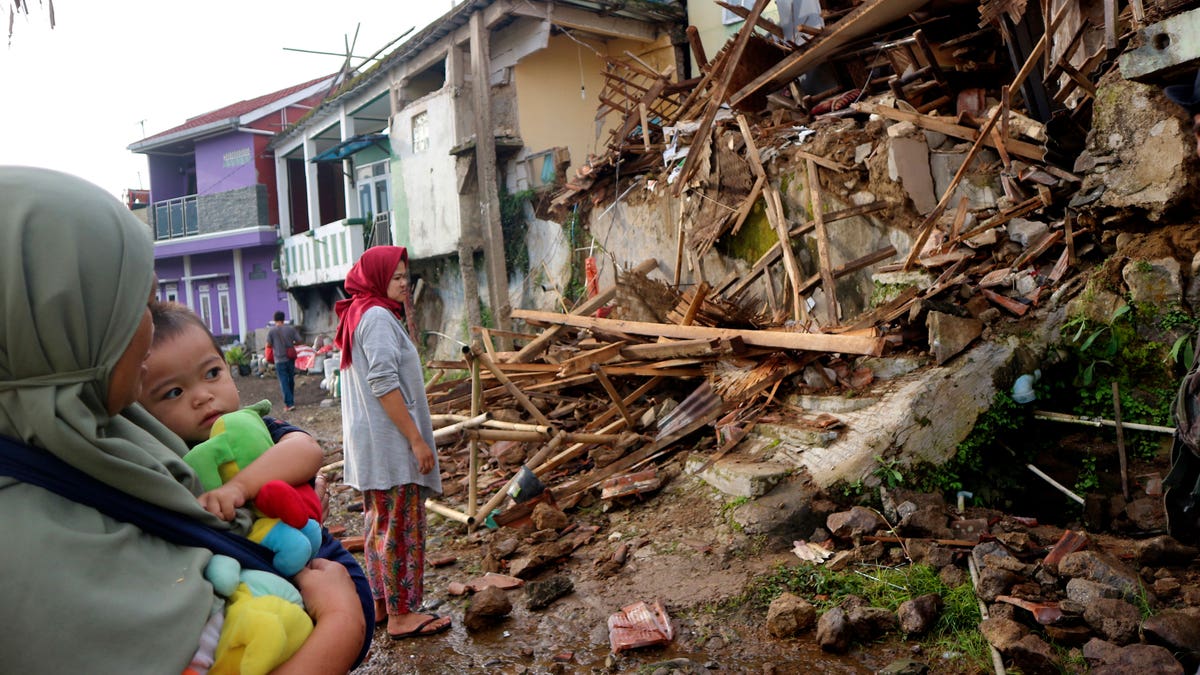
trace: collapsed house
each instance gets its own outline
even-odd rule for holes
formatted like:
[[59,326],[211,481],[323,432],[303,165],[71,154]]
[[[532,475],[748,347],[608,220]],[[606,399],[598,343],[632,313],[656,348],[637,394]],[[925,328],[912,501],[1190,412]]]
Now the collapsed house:
[[[520,464],[539,478],[568,480],[551,491],[560,502],[617,477],[625,479],[681,447],[679,440],[708,427],[697,447],[712,449],[694,468],[707,471],[752,434],[773,433],[778,477],[801,468],[820,486],[864,477],[880,455],[939,464],[947,459],[994,397],[1037,359],[1026,344],[978,340],[1000,325],[1064,303],[1080,290],[1079,260],[1098,247],[1104,231],[1136,218],[1153,222],[1176,212],[1190,201],[1187,164],[1193,153],[1183,117],[1156,88],[1180,77],[1187,58],[1153,55],[1160,65],[1149,68],[1137,50],[1165,43],[1153,37],[1179,7],[1105,7],[1082,2],[937,5],[902,0],[832,3],[802,17],[789,5],[768,21],[763,0],[748,7],[717,3],[745,20],[740,30],[710,57],[693,27],[686,34],[697,72],[690,79],[633,59],[609,59],[597,119],[615,118],[606,146],[536,206],[539,217],[588,225],[576,266],[587,271],[588,298],[566,313],[518,309],[511,314],[527,331],[474,329],[479,339],[463,358],[430,362],[443,372],[471,370],[475,378],[430,383],[431,404],[447,426],[442,442],[471,439],[461,454],[467,518],[485,517],[502,502]],[[1128,126],[1126,144],[1088,131],[1101,116]],[[1177,177],[1152,186],[1119,178],[1122,172]],[[884,381],[891,408],[877,406],[871,383]],[[499,443],[486,463],[475,455],[478,442]],[[906,376],[929,361],[943,369],[935,376]],[[517,343],[510,352],[493,345],[501,338]],[[1128,69],[1153,86],[1124,79]],[[955,358],[975,344],[972,358]]]

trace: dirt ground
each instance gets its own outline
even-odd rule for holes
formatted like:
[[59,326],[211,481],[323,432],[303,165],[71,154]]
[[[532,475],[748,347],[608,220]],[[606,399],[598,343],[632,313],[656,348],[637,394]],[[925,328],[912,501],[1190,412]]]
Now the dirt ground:
[[[461,624],[466,600],[446,592],[450,582],[466,582],[483,574],[485,545],[493,535],[486,527],[470,535],[464,525],[430,513],[427,559],[456,558],[450,566],[426,569],[426,605],[454,618],[454,629],[440,636],[393,642],[378,628],[368,661],[354,672],[363,674],[481,672],[503,673],[630,672],[661,662],[688,671],[873,673],[895,659],[912,654],[904,643],[881,643],[840,656],[822,653],[811,638],[780,642],[767,637],[761,616],[718,616],[708,608],[717,602],[741,595],[750,579],[780,564],[796,561],[790,552],[768,553],[730,526],[724,507],[729,499],[696,479],[681,475],[652,497],[609,508],[602,504],[579,507],[571,513],[574,523],[599,528],[590,542],[537,578],[560,574],[571,578],[575,591],[538,612],[528,610],[521,590],[508,592],[514,607],[512,614],[494,629],[470,632]],[[606,618],[628,604],[661,599],[678,631],[670,647],[633,650],[611,658]],[[341,459],[341,419],[338,405],[320,405],[325,398],[316,375],[298,375],[296,385],[297,410],[283,417],[313,434],[326,449],[328,463]],[[348,535],[362,533],[361,514],[347,509],[361,499],[356,491],[339,483],[340,474],[334,473],[326,525],[345,527]],[[243,405],[267,397],[282,417],[278,382],[272,377],[238,378]],[[614,574],[606,574],[599,564],[623,543],[631,545],[627,563]]]

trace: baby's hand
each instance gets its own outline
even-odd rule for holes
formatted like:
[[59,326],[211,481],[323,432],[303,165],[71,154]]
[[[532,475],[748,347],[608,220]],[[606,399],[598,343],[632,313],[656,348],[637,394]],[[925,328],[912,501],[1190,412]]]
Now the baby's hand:
[[209,512],[225,521],[232,521],[236,515],[236,508],[243,506],[249,498],[239,484],[231,482],[198,496],[199,503]]

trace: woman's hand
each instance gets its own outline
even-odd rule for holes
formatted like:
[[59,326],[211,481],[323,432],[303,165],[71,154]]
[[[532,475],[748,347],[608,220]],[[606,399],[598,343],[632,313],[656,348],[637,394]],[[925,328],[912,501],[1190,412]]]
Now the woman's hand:
[[412,444],[412,451],[417,460],[420,474],[427,474],[433,469],[435,465],[433,452],[427,443],[418,437],[418,442]]
[[354,584],[345,567],[335,562],[320,558],[315,558],[294,577],[301,593],[306,609],[316,622],[323,616],[344,612],[361,616],[362,610]]
[[332,561],[318,558],[312,561],[295,576],[307,611],[314,620],[314,630],[295,654],[284,664],[272,671],[273,675],[345,673],[349,671],[363,643],[366,632],[366,619],[353,582],[344,566]]

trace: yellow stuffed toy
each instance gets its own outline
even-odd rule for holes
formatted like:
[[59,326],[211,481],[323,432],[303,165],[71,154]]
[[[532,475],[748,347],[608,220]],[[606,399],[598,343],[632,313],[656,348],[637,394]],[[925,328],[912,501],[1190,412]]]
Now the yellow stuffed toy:
[[205,575],[219,594],[227,597],[224,622],[209,675],[266,675],[290,658],[300,647],[313,630],[313,622],[305,610],[298,590],[284,579],[271,573],[252,570],[243,570],[235,559],[222,555],[214,555],[205,570]]

